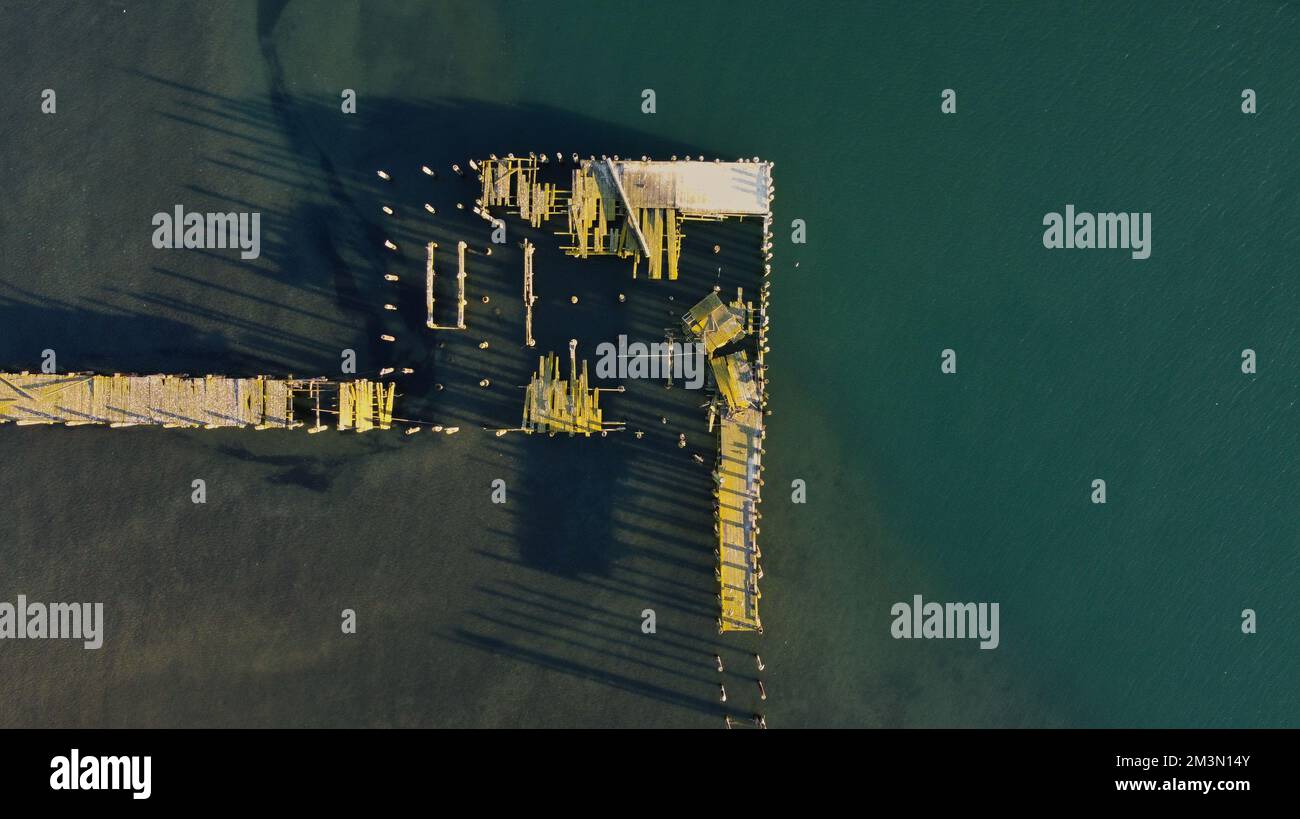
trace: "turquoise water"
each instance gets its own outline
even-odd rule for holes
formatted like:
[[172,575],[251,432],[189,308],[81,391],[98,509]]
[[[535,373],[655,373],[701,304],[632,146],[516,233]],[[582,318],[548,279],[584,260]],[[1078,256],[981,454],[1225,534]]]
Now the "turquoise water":
[[[0,364],[22,367],[51,345],[71,368],[328,372],[344,346],[370,351],[376,319],[366,258],[347,238],[366,234],[372,168],[397,154],[459,160],[487,130],[498,154],[548,141],[560,150],[758,156],[776,161],[776,246],[761,639],[721,640],[713,632],[707,509],[653,485],[588,442],[539,441],[533,451],[463,435],[418,448],[399,440],[3,429],[5,540],[0,600],[22,593],[114,602],[123,624],[101,655],[42,645],[0,645],[3,667],[32,697],[0,708],[1,724],[721,725],[711,654],[727,656],[734,714],[757,709],[746,652],[763,652],[769,724],[855,726],[1243,726],[1300,724],[1297,485],[1297,88],[1300,11],[1292,5],[834,4],[451,4],[287,2],[158,11],[135,6],[9,11],[4,62],[12,97],[58,87],[60,114],[42,120],[33,101],[0,128],[8,192],[0,233]],[[160,256],[147,246],[148,215],[180,201],[252,203],[277,230],[262,264]],[[889,638],[890,605],[914,596],[1001,604],[1001,647]],[[1065,208],[1152,212],[1152,256],[1043,249],[1041,218]],[[504,522],[480,502],[499,473],[556,517]],[[192,475],[221,488],[201,519],[187,499]],[[362,614],[356,641],[337,637],[337,610],[350,604]],[[648,604],[667,614],[655,638],[639,634],[637,613]],[[335,117],[339,88],[358,90],[358,121]],[[808,504],[784,502],[794,478],[808,482]],[[1241,89],[1257,90],[1260,113],[1240,113]],[[958,114],[940,115],[942,89],[956,89]],[[1258,351],[1259,374],[1240,372],[1242,349]],[[786,226],[807,222],[808,243],[792,246]],[[1241,634],[1242,609],[1258,612],[1259,633]],[[1089,502],[1093,478],[1107,481],[1108,503]],[[958,373],[940,373],[942,349],[957,351]],[[641,113],[644,88],[656,90],[656,114]]]

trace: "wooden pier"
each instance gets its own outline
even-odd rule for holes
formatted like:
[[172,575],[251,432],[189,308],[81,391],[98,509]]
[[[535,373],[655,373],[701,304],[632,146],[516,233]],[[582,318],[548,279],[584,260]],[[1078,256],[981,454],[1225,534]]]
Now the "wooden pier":
[[[724,304],[716,292],[710,292],[682,317],[686,333],[706,347],[715,385],[725,404],[719,423],[719,457],[714,475],[716,488],[715,507],[718,541],[718,579],[720,587],[721,611],[718,622],[720,631],[762,631],[758,610],[758,509],[761,489],[763,424],[765,400],[765,382],[761,374],[765,330],[756,344],[759,366],[753,366],[749,350],[742,349],[723,355],[721,350],[753,333],[752,309],[745,302],[741,291],[730,305]],[[711,403],[710,428],[714,410]]]
[[[518,214],[536,228],[563,213],[567,223],[556,232],[569,240],[561,249],[573,257],[612,256],[631,259],[634,279],[644,259],[648,278],[677,280],[686,221],[717,221],[733,217],[761,217],[764,233],[758,255],[764,279],[771,275],[771,205],[775,197],[771,163],[757,160],[730,162],[623,160],[605,157],[575,160],[568,191],[538,182],[539,164],[533,155],[526,159],[511,156],[478,161],[483,185],[482,216],[490,206]],[[758,313],[739,291],[734,302],[725,303],[716,291],[708,294],[682,318],[687,334],[705,346],[719,397],[709,404],[710,427],[717,416],[720,442],[715,482],[721,612],[718,622],[720,631],[763,631],[758,612],[759,511],[766,398],[767,309],[770,291],[764,283]],[[527,390],[522,430],[590,434],[606,426],[600,416],[597,391],[587,389],[585,362],[579,376],[571,348],[570,379],[562,380],[557,356],[543,358]],[[532,246],[525,241],[525,341],[532,344]]]
[[747,408],[722,417],[719,455],[716,472],[719,557],[718,579],[721,597],[720,632],[762,630],[758,609],[759,592],[758,577],[757,510],[760,498],[762,415],[760,410]]
[[[59,424],[70,426],[105,425],[116,428],[146,425],[174,428],[217,428],[294,429],[306,425],[297,418],[296,409],[315,416],[314,432],[322,428],[321,413],[337,415],[337,428],[363,432],[373,428],[390,428],[396,386],[364,380],[340,383],[317,379],[234,378],[215,375],[196,377],[157,375],[38,374],[24,373],[0,373],[0,423],[12,422],[18,425]],[[332,395],[336,397],[336,407],[326,408],[321,402]]]

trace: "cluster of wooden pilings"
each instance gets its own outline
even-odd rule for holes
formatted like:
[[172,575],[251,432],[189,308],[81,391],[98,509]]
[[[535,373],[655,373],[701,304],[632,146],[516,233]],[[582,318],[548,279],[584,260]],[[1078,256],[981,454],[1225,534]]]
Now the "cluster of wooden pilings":
[[622,422],[605,422],[600,404],[600,392],[623,392],[623,386],[612,389],[589,387],[587,362],[583,360],[580,367],[576,355],[577,342],[575,338],[569,342],[569,375],[567,379],[562,377],[559,359],[553,352],[539,359],[538,370],[526,388],[523,415],[521,426],[514,430],[498,430],[496,434],[501,435],[511,431],[533,432],[579,434],[590,437],[594,432],[604,436],[609,432],[623,429]]

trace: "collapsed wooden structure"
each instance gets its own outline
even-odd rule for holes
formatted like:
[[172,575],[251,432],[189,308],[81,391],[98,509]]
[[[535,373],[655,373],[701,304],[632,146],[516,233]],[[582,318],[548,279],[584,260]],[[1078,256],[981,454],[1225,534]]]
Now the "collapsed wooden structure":
[[649,279],[678,279],[684,223],[689,220],[717,221],[728,217],[767,216],[772,195],[770,162],[708,162],[599,159],[578,160],[571,172],[571,187],[566,190],[538,181],[539,165],[546,163],[546,157],[508,157],[477,160],[483,187],[481,207],[486,212],[498,207],[518,214],[536,228],[562,214],[567,215],[567,225],[558,233],[569,238],[565,253],[580,258],[609,255],[633,259],[633,277],[637,276],[643,259]]
[[[764,237],[759,251],[765,279],[771,273],[772,163],[756,160],[731,162],[625,160],[574,156],[568,190],[540,181],[539,169],[549,161],[545,155],[508,156],[471,162],[480,173],[482,192],[477,213],[494,224],[493,208],[518,214],[535,228],[564,217],[564,225],[555,231],[568,239],[562,250],[573,257],[613,256],[632,259],[632,276],[637,278],[643,261],[649,279],[678,279],[685,223],[692,220],[716,221],[731,217],[761,217]],[[713,291],[682,318],[687,334],[705,347],[719,398],[710,405],[710,429],[721,400],[719,455],[714,473],[720,615],[719,631],[763,631],[758,612],[759,549],[757,544],[765,414],[768,286],[764,284],[758,311],[740,295],[728,305]],[[596,391],[587,388],[585,363],[580,376],[574,361],[567,381],[561,379],[558,359],[553,354],[541,360],[526,394],[523,430],[590,434],[603,426]],[[531,243],[525,242],[525,342],[531,346],[533,293]]]
[[[538,370],[526,387],[521,431],[532,433],[536,432],[578,434],[589,436],[593,433],[604,434],[621,426],[604,422],[599,399],[600,393],[612,390],[589,387],[587,362],[582,360],[580,370],[576,358],[576,341],[570,341],[569,378],[562,378],[559,358],[553,352],[539,358]],[[621,387],[612,391],[623,391]]]

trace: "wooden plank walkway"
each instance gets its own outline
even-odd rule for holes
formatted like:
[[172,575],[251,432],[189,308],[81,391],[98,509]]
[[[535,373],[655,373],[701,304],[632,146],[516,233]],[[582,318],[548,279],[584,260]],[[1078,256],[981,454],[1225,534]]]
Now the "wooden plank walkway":
[[24,373],[0,373],[0,423],[13,422],[20,426],[41,424],[130,426],[149,425],[177,428],[222,428],[291,429],[305,425],[294,416],[294,398],[306,396],[320,414],[321,387],[336,387],[339,395],[338,428],[365,431],[372,428],[389,429],[396,386],[363,380],[336,384],[308,379],[237,378],[215,375],[195,377],[168,375],[100,375],[85,373],[50,374]]
[[762,418],[761,410],[748,408],[723,417],[721,421],[721,444],[716,475],[719,534],[719,578],[721,589],[720,631],[762,631],[758,610],[759,591],[757,573],[758,556],[756,515],[760,492],[758,484],[760,474]]

